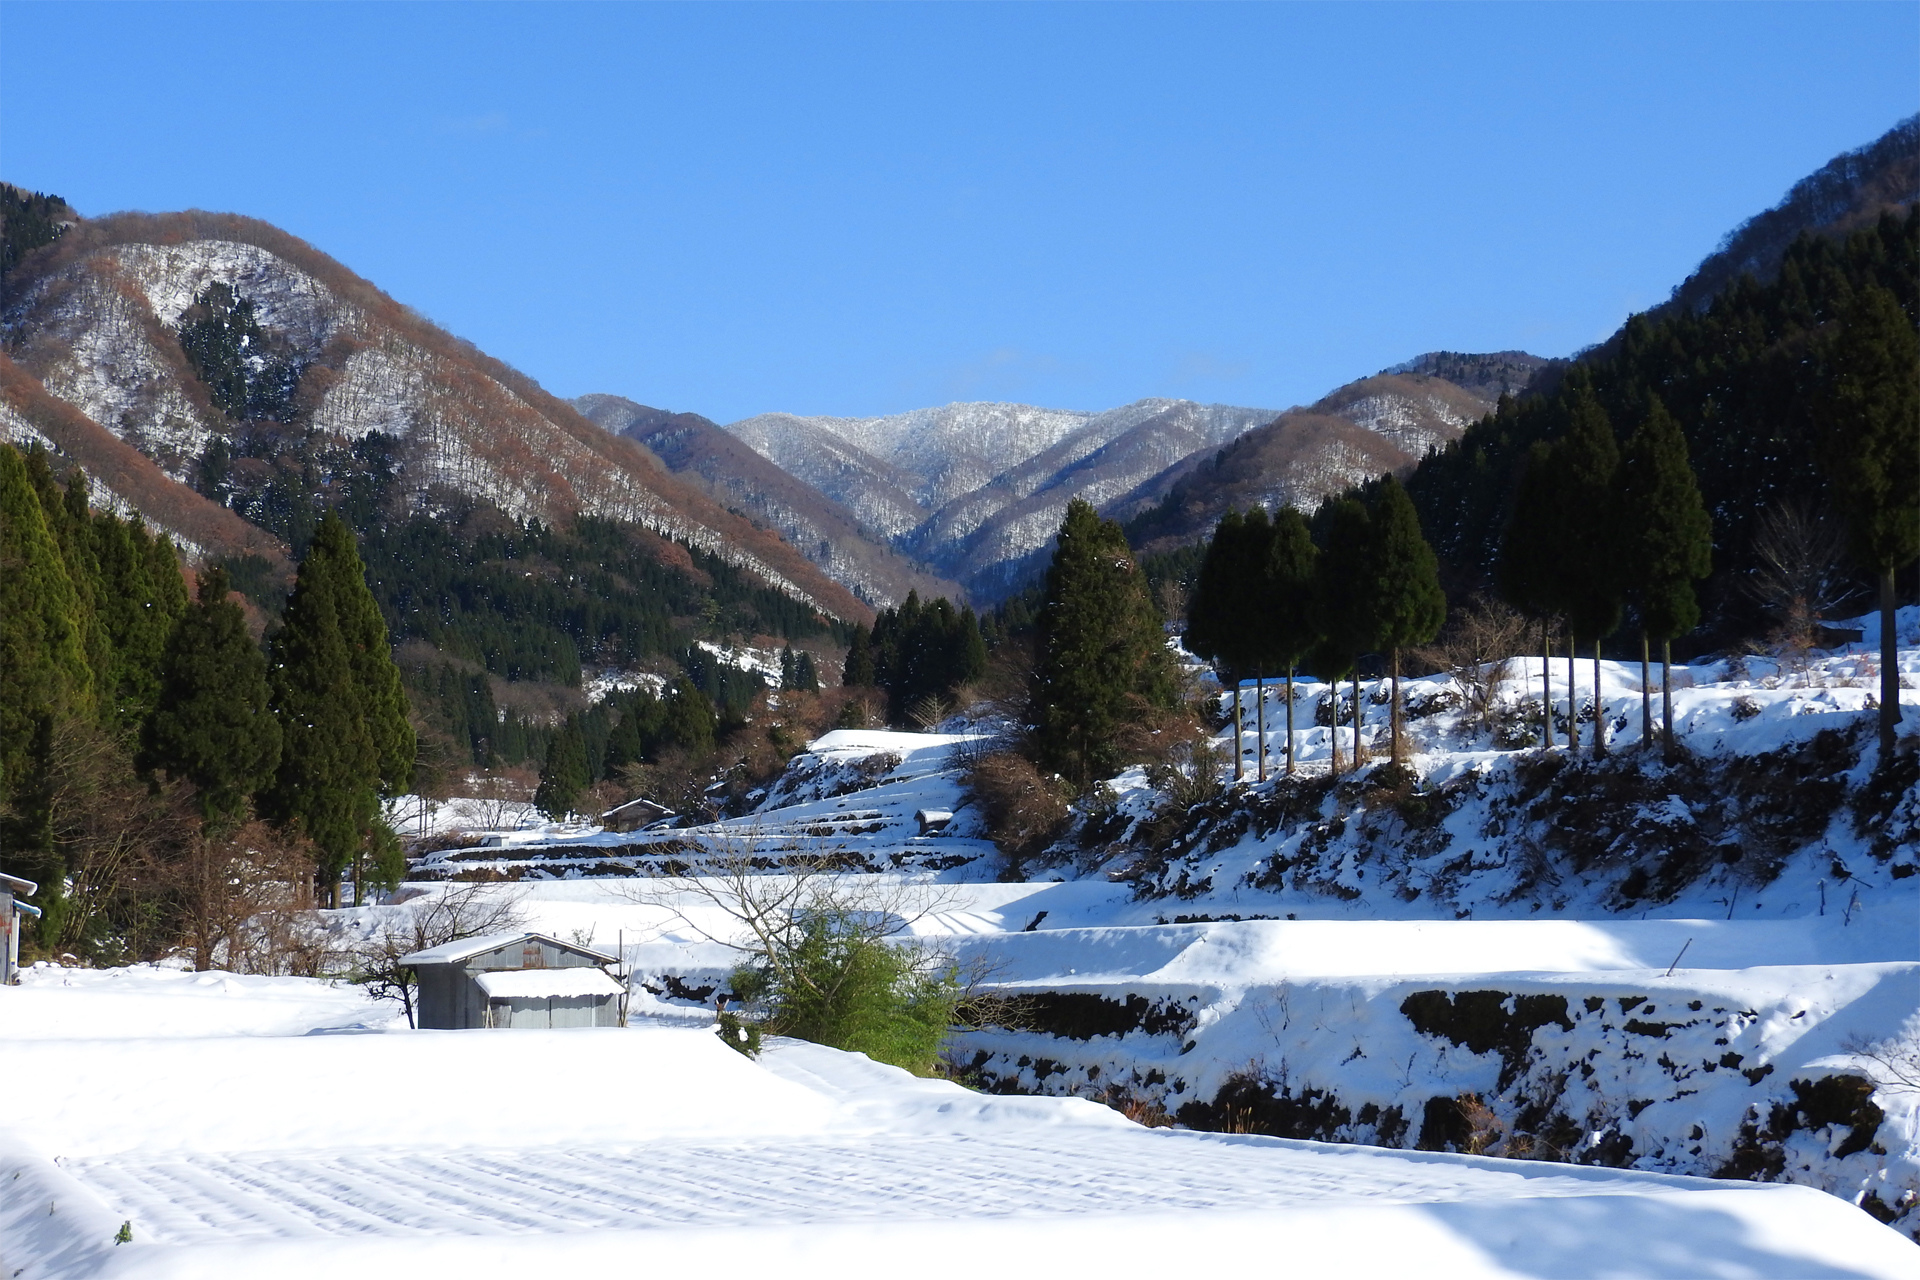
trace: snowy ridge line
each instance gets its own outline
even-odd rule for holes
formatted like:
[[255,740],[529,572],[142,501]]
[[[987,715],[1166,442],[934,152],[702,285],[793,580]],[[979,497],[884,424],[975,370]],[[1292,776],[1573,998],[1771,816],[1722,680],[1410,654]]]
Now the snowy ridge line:
[[495,504],[517,520],[580,513],[627,521],[720,558],[831,617],[844,609],[654,492],[622,462],[590,446],[482,368],[423,347],[269,249],[230,240],[200,239],[178,244],[120,243],[101,246],[10,300],[4,322],[10,344],[55,337],[50,363],[34,369],[49,390],[155,460],[169,477],[190,487],[200,455],[225,429],[185,389],[186,371],[163,348],[163,336],[210,283],[224,282],[254,303],[260,324],[288,340],[297,358],[311,364],[342,364],[312,416],[314,429],[346,441],[378,431],[412,443],[416,494],[442,483]]

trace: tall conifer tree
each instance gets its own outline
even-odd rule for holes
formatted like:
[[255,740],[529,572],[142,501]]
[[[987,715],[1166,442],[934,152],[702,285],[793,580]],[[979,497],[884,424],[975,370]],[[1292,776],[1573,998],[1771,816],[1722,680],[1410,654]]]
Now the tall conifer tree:
[[591,781],[585,738],[579,716],[570,716],[551,741],[534,800],[535,805],[550,818],[560,821],[573,813],[580,794],[587,789]]
[[[1558,474],[1561,535],[1557,569],[1566,586],[1567,612],[1572,636],[1592,639],[1595,715],[1591,749],[1596,756],[1606,753],[1606,717],[1601,685],[1601,640],[1620,625],[1623,600],[1623,580],[1618,520],[1615,505],[1619,451],[1611,423],[1589,386],[1576,385],[1567,433],[1552,451],[1552,463]],[[1570,735],[1577,744],[1577,713],[1572,719]]]
[[1259,635],[1264,661],[1286,672],[1286,773],[1294,773],[1294,677],[1297,668],[1321,637],[1314,609],[1314,589],[1317,554],[1304,518],[1293,507],[1283,507],[1273,516],[1272,531],[1253,595],[1255,610],[1261,621]]
[[1895,627],[1895,573],[1920,557],[1920,335],[1896,298],[1884,288],[1870,284],[1844,313],[1830,345],[1831,387],[1822,460],[1836,500],[1847,521],[1853,558],[1878,579],[1881,641],[1879,737],[1883,761],[1891,756],[1901,715]]
[[[368,851],[379,852],[391,843],[380,822],[380,794],[396,792],[410,772],[412,735],[396,670],[385,647],[385,629],[369,593],[351,532],[331,511],[322,518],[300,568],[282,626],[271,644],[272,704],[282,730],[282,756],[273,785],[261,796],[267,813],[283,824],[296,825],[318,846],[324,893],[336,905],[339,876],[350,862],[363,863]],[[357,876],[355,894],[361,897],[363,876]]]
[[1182,641],[1190,652],[1214,664],[1221,677],[1232,683],[1232,703],[1234,779],[1238,783],[1243,775],[1240,675],[1236,662],[1238,598],[1246,588],[1242,550],[1243,516],[1231,508],[1219,520],[1198,573],[1187,611],[1187,627]]
[[[1541,743],[1550,748],[1554,743],[1551,684],[1553,618],[1565,608],[1554,564],[1559,513],[1550,445],[1536,441],[1528,454],[1501,542],[1496,574],[1500,594],[1510,604],[1541,623],[1543,668]],[[1574,711],[1570,694],[1570,746]]]
[[1405,491],[1390,473],[1383,480],[1371,508],[1370,594],[1377,643],[1389,648],[1391,665],[1391,759],[1402,764],[1401,648],[1431,642],[1445,619],[1446,599],[1439,582],[1437,557],[1422,535],[1416,511]]
[[[1358,657],[1374,648],[1376,627],[1369,590],[1369,575],[1372,546],[1371,520],[1364,504],[1351,496],[1335,499],[1327,517],[1326,545],[1317,561],[1315,601],[1327,653],[1340,655],[1337,664],[1342,672],[1351,676],[1353,709],[1352,766],[1357,770],[1365,759],[1362,742],[1363,708],[1359,692]],[[1340,695],[1334,679],[1334,737],[1336,742]],[[1334,767],[1337,773],[1337,744]]]
[[58,893],[58,877],[50,874],[49,796],[45,788],[53,726],[60,718],[93,714],[93,674],[87,662],[81,604],[22,453],[0,442],[0,850],[7,868],[41,882],[43,896]]
[[1689,461],[1686,442],[1678,423],[1655,396],[1647,414],[1626,445],[1620,467],[1620,516],[1624,526],[1623,560],[1641,621],[1642,653],[1643,737],[1650,747],[1654,738],[1647,675],[1649,638],[1662,641],[1663,739],[1669,758],[1673,750],[1670,670],[1671,640],[1694,629],[1701,615],[1693,583],[1711,572],[1712,524]]
[[229,597],[226,571],[215,566],[201,578],[197,600],[173,626],[160,661],[154,710],[142,727],[140,767],[191,781],[196,788],[204,825],[211,834],[245,821],[249,796],[272,778],[280,756],[280,727],[270,710],[266,658],[248,635],[242,610]]
[[1033,743],[1040,762],[1082,787],[1117,770],[1122,761],[1115,737],[1127,717],[1147,707],[1172,707],[1176,697],[1173,666],[1156,607],[1118,524],[1101,518],[1090,504],[1077,498],[1069,506],[1046,579],[1045,601],[1038,620],[1039,656],[1029,693],[1034,723]]

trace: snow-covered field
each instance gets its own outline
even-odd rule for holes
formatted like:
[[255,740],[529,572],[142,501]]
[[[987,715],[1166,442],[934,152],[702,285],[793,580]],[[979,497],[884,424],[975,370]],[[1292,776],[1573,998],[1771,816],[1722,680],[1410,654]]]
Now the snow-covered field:
[[[1140,1273],[1283,1257],[1301,1274],[1565,1276],[1872,1276],[1920,1273],[1920,1096],[1894,1069],[1920,1042],[1920,795],[1874,782],[1870,655],[1815,654],[1790,671],[1755,658],[1676,672],[1685,759],[1669,769],[1638,754],[1638,666],[1603,664],[1602,704],[1618,754],[1606,767],[1500,744],[1446,702],[1447,677],[1410,682],[1419,787],[1386,793],[1327,778],[1322,686],[1297,686],[1296,778],[1244,783],[1165,824],[1165,799],[1136,768],[1062,844],[1045,881],[1007,882],[960,779],[979,735],[839,731],[816,741],[744,816],[703,827],[616,834],[484,800],[395,809],[445,844],[392,903],[328,914],[342,948],[478,877],[532,929],[620,954],[632,974],[632,1028],[582,1031],[416,1032],[354,988],[306,979],[38,968],[0,996],[0,1260],[9,1275],[503,1275],[539,1266],[570,1274],[681,1264],[863,1274],[950,1259],[1010,1274]],[[735,925],[699,886],[632,873],[702,851],[729,856],[841,853],[914,934],[964,961],[1006,1012],[953,1041],[951,1063],[980,1093],[807,1044],[777,1043],[755,1064],[711,1036],[711,996],[727,987]],[[1902,674],[1920,684],[1920,609],[1902,611]],[[1277,776],[1286,744],[1277,688],[1267,690],[1268,764]],[[1385,708],[1363,698],[1365,740],[1383,744]],[[922,835],[916,812],[953,810],[947,829]]]
[[796,1275],[894,1275],[904,1267],[974,1265],[1007,1275],[1142,1274],[1174,1266],[1252,1264],[1281,1248],[1295,1273],[1395,1276],[1908,1276],[1920,1250],[1840,1201],[1800,1187],[1731,1185],[1629,1172],[1138,1127],[1090,1101],[984,1096],[817,1046],[778,1042],[755,1064],[729,1051],[705,1028],[658,1025],[583,1031],[408,1032],[352,989],[306,979],[258,979],[151,969],[90,973],[41,968],[0,997],[8,1117],[0,1141],[0,1262],[10,1277],[512,1276],[533,1268],[564,1276],[732,1264]]

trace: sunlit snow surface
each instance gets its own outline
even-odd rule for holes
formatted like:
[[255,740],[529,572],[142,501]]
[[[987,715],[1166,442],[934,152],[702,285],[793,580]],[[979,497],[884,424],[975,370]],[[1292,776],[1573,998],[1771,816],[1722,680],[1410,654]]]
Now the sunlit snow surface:
[[1291,1274],[1518,1276],[1908,1276],[1920,1250],[1840,1201],[1803,1188],[1738,1186],[1606,1170],[1139,1128],[1089,1101],[983,1096],[815,1046],[781,1042],[752,1064],[697,1026],[542,1032],[409,1032],[351,989],[303,979],[254,979],[147,969],[81,973],[40,968],[0,996],[0,1069],[10,1107],[0,1137],[0,1258],[8,1276],[498,1276],[702,1266],[737,1250],[781,1274],[892,1275],[908,1256],[949,1271],[969,1260],[1003,1275],[1140,1274],[1204,1257],[1221,1265],[1257,1264],[1283,1243]]

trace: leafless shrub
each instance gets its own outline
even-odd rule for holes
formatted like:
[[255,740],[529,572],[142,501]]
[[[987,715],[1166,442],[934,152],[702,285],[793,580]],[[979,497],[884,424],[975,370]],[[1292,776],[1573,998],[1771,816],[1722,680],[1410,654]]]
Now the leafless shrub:
[[1900,1034],[1873,1042],[1862,1035],[1852,1035],[1841,1043],[1845,1051],[1867,1060],[1869,1064],[1868,1071],[1877,1087],[1893,1092],[1920,1093],[1920,1025],[1910,1024]]
[[1071,790],[1060,777],[1045,775],[1023,755],[1007,749],[981,757],[968,773],[964,785],[983,814],[989,836],[1005,857],[1009,874],[1018,879],[1024,864],[1051,844],[1065,828],[1070,815]]
[[1415,659],[1450,674],[1459,688],[1466,709],[1477,725],[1489,726],[1496,717],[1504,684],[1513,677],[1515,656],[1527,645],[1531,625],[1526,618],[1500,601],[1476,595],[1465,608],[1451,613],[1446,629],[1436,643],[1413,650]]
[[183,940],[193,956],[196,971],[219,967],[241,973],[281,973],[305,966],[302,958],[307,947],[293,921],[312,910],[315,860],[308,842],[256,820],[227,833],[210,833],[192,841],[183,855],[165,867],[165,888],[177,911]]
[[951,714],[952,704],[946,699],[934,694],[926,694],[914,700],[907,708],[908,719],[923,732],[932,732]]
[[1463,1150],[1469,1154],[1483,1154],[1499,1144],[1506,1131],[1505,1126],[1482,1098],[1476,1093],[1463,1093],[1456,1100],[1456,1106],[1467,1130]]

